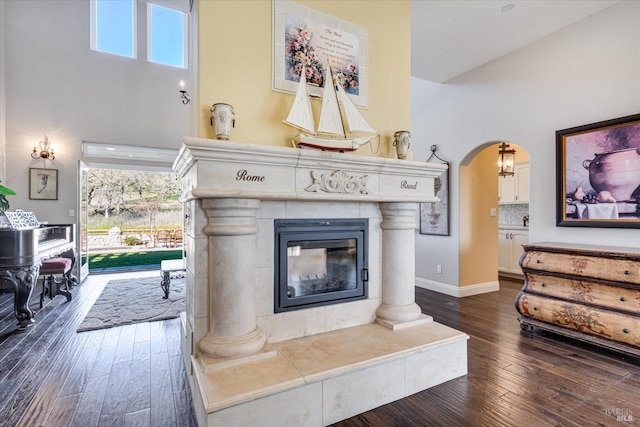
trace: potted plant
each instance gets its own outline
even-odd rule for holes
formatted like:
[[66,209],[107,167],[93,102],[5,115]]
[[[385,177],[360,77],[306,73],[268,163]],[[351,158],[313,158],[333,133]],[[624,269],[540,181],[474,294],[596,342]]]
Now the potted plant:
[[[16,195],[15,191],[14,191],[7,187],[0,184],[0,213],[1,213],[8,210],[10,206],[9,202],[6,197],[6,196],[11,195]],[[2,182],[0,179],[0,183]]]

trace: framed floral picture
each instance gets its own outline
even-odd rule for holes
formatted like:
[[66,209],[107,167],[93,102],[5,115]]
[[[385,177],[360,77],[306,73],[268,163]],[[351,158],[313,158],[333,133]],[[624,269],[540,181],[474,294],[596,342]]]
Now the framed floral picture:
[[296,93],[303,65],[309,91],[312,96],[322,96],[323,87],[327,74],[326,65],[329,65],[336,81],[350,97],[356,105],[367,108],[367,51],[368,29],[339,19],[286,0],[274,0],[273,5],[273,90]]
[[29,198],[35,200],[58,200],[58,169],[33,168],[29,168]]
[[640,114],[638,114],[556,131],[557,185],[557,226],[563,226],[633,228],[640,228]]

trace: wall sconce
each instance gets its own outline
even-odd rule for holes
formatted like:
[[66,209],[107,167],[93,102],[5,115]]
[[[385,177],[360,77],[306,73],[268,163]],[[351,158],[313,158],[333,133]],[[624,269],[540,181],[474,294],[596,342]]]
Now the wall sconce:
[[179,92],[182,99],[182,103],[184,104],[188,104],[190,101],[189,95],[187,91],[185,89],[185,83],[182,79],[179,83],[180,88]]
[[46,135],[44,137],[44,141],[39,141],[38,146],[34,146],[31,155],[33,159],[43,158],[44,159],[55,160],[55,155],[53,149]]
[[509,147],[509,143],[502,142],[499,146],[499,155],[498,160],[499,176],[509,176],[514,175],[515,149]]

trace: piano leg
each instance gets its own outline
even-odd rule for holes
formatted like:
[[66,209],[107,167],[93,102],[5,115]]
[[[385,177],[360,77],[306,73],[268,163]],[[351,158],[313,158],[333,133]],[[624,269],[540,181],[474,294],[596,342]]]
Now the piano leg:
[[29,301],[32,293],[39,273],[40,265],[30,267],[26,267],[15,269],[11,269],[0,271],[0,277],[4,282],[8,282],[12,284],[15,292],[14,303],[14,312],[17,319],[19,329],[26,329],[34,323],[33,318],[34,314],[29,307]]

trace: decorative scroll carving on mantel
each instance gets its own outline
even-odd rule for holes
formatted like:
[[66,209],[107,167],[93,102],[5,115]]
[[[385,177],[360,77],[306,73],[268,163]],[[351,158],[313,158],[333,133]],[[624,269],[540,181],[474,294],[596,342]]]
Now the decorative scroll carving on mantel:
[[350,175],[342,170],[337,170],[331,173],[323,173],[318,177],[315,171],[310,172],[312,181],[312,185],[305,188],[305,191],[314,192],[323,191],[329,193],[350,193],[369,194],[369,190],[367,188],[368,175],[360,176]]

